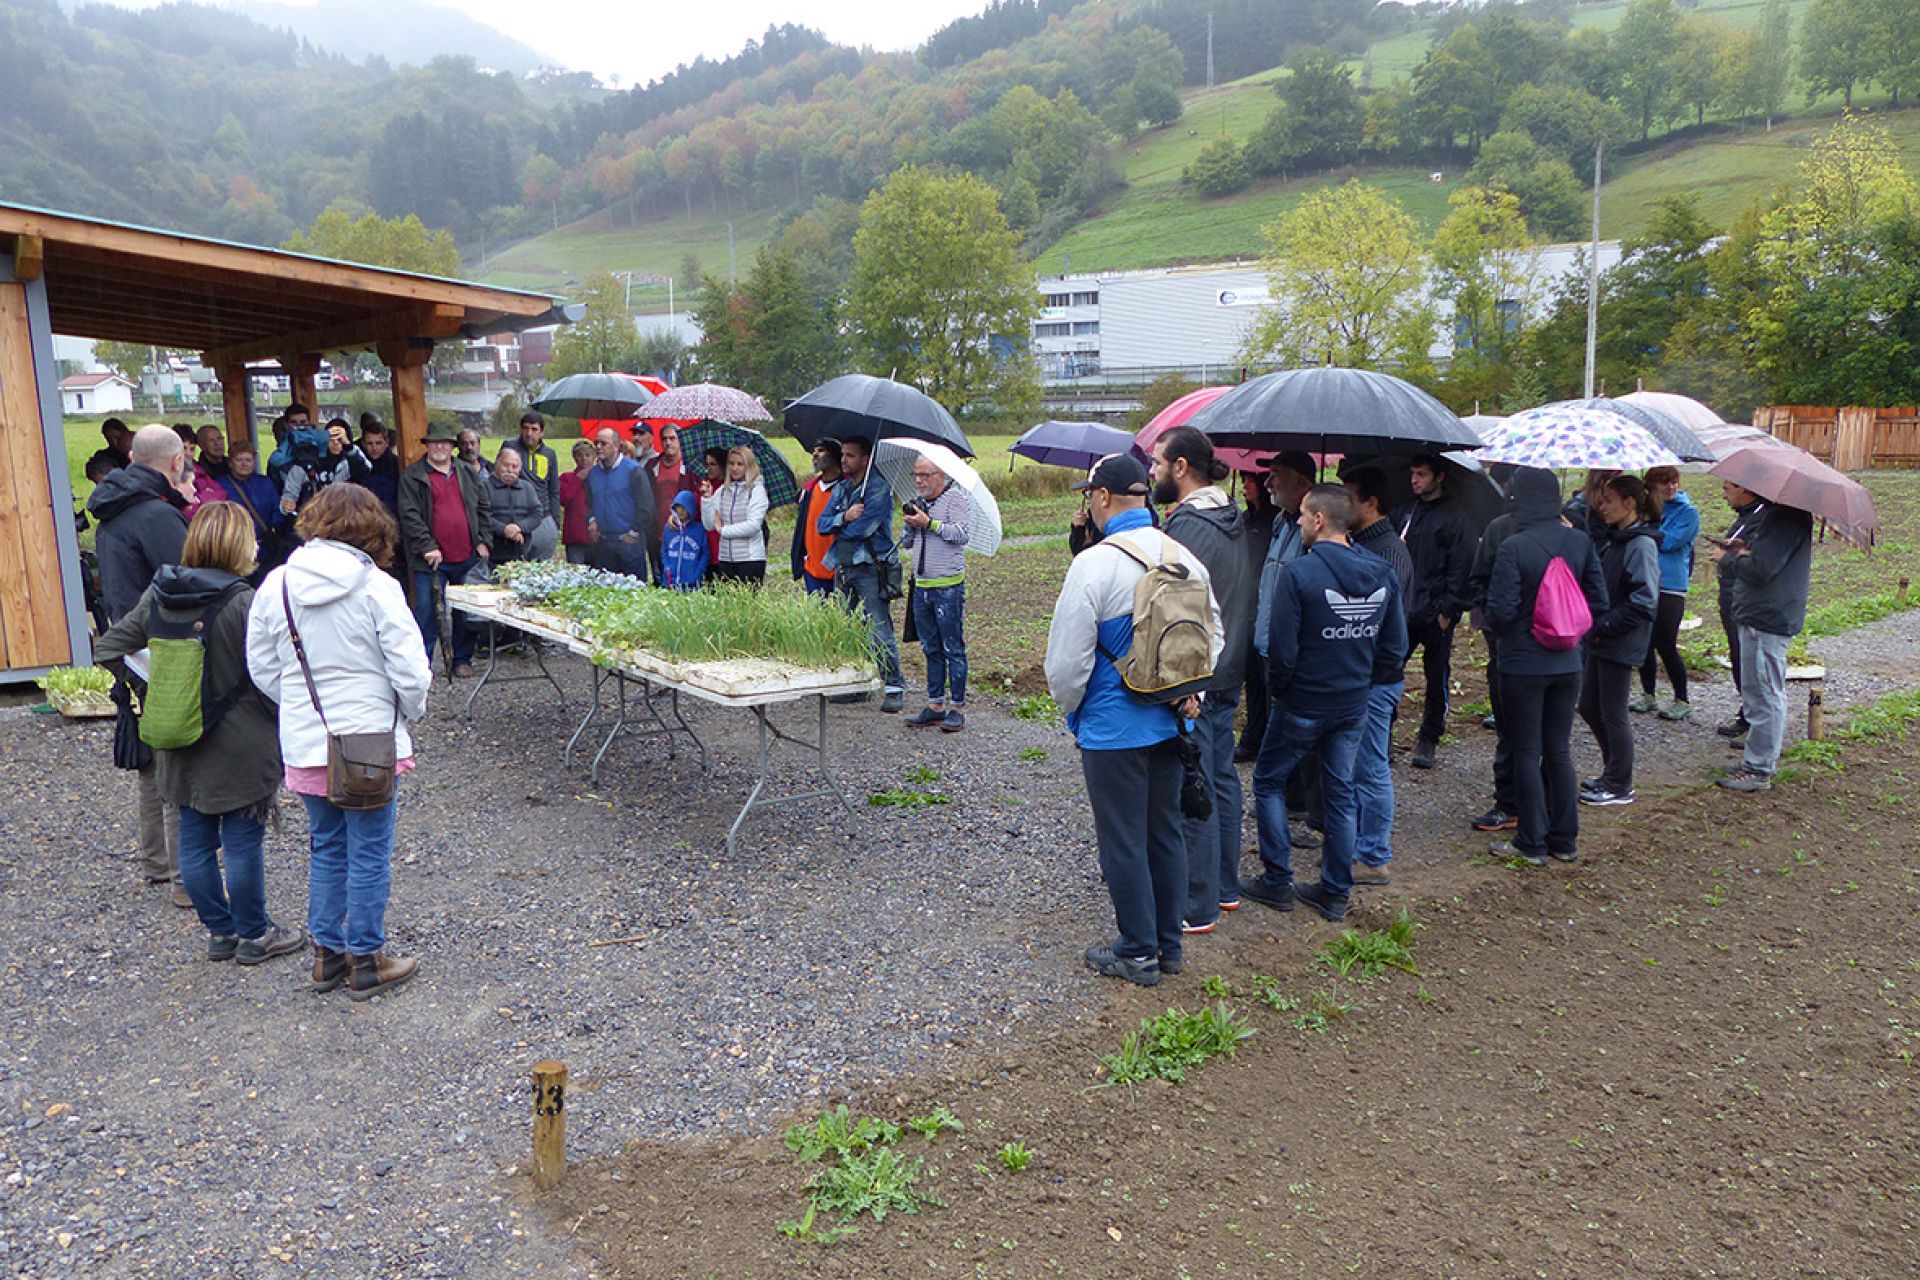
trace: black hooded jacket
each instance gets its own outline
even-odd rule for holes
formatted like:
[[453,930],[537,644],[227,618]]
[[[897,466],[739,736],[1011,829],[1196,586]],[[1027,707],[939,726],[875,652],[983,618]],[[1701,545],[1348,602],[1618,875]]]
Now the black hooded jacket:
[[110,622],[116,622],[133,608],[161,566],[179,562],[187,529],[183,513],[186,502],[159,471],[137,463],[118,469],[103,477],[88,499],[88,510],[99,526],[96,543],[104,600]]
[[1469,602],[1469,575],[1478,538],[1464,509],[1444,492],[1439,497],[1414,503],[1403,534],[1414,567],[1406,612],[1410,627],[1425,627],[1442,615],[1457,622],[1466,612]]
[[1589,640],[1594,658],[1638,667],[1646,658],[1659,596],[1658,525],[1638,523],[1621,528],[1609,527],[1601,561],[1609,605],[1604,613],[1595,612],[1595,625]]
[[1193,553],[1206,568],[1222,620],[1223,644],[1212,680],[1205,686],[1208,692],[1236,691],[1242,686],[1254,621],[1258,574],[1246,551],[1247,523],[1240,510],[1230,502],[1195,502],[1209,491],[1204,488],[1169,512],[1162,526],[1165,533]]
[[1609,601],[1599,559],[1588,534],[1562,524],[1558,485],[1551,472],[1525,467],[1515,475],[1510,491],[1512,522],[1495,555],[1487,586],[1486,609],[1490,630],[1497,638],[1501,676],[1536,677],[1578,674],[1584,661],[1580,649],[1554,650],[1540,645],[1532,635],[1534,602],[1544,575],[1553,558],[1563,558],[1580,586],[1595,619],[1606,613]]

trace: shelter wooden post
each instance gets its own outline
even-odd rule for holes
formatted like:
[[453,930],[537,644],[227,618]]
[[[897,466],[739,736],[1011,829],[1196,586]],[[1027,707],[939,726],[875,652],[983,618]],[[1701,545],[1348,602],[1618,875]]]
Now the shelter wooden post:
[[535,1064],[532,1069],[532,1175],[537,1190],[548,1190],[559,1183],[566,1170],[565,1137],[565,1099],[568,1068],[564,1062],[547,1060]]
[[37,382],[27,284],[0,282],[0,668],[35,668],[66,663],[74,656],[63,599],[58,589],[62,579],[56,519],[65,519],[70,531],[72,519],[56,510],[50,484],[40,389]]
[[217,368],[217,373],[221,384],[228,449],[240,443],[256,443],[252,407],[251,381],[245,364],[231,364]]
[[424,441],[427,424],[427,411],[425,397],[425,366],[431,357],[432,345],[430,340],[381,342],[377,349],[380,358],[390,371],[393,403],[392,423],[401,467],[407,467],[424,455]]
[[317,354],[301,354],[282,357],[282,363],[288,376],[292,402],[306,405],[316,426],[321,420],[317,402],[317,380],[322,358]]

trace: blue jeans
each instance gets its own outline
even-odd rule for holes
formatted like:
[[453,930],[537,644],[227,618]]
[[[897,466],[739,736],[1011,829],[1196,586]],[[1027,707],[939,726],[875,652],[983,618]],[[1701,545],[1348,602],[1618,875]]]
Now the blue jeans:
[[835,581],[833,577],[816,577],[803,568],[801,578],[806,594],[810,596],[831,596],[834,591]]
[[648,582],[651,565],[650,551],[645,538],[639,537],[630,542],[624,540],[621,536],[603,531],[599,542],[592,544],[591,565],[607,572],[624,574]]
[[1285,793],[1287,780],[1306,755],[1317,749],[1320,756],[1324,819],[1321,883],[1328,892],[1342,899],[1351,892],[1351,869],[1355,840],[1355,802],[1352,778],[1366,716],[1365,707],[1314,718],[1298,716],[1279,703],[1274,704],[1253,776],[1259,848],[1267,884],[1282,885],[1293,882]]
[[1188,857],[1188,890],[1185,920],[1195,925],[1217,920],[1220,902],[1237,900],[1240,895],[1239,863],[1243,802],[1239,773],[1233,759],[1236,746],[1233,727],[1239,700],[1239,689],[1221,692],[1208,691],[1192,731],[1201,753],[1202,768],[1210,779],[1214,813],[1207,821],[1184,820]]
[[303,796],[311,831],[309,931],[316,943],[331,950],[369,956],[385,946],[384,918],[390,890],[395,808],[391,802],[384,809],[361,811],[342,810],[323,797]]
[[[267,913],[264,898],[263,822],[250,807],[223,814],[206,814],[184,805],[179,808],[180,826],[180,878],[204,927],[213,935],[258,938],[273,924]],[[224,884],[221,869],[220,849],[224,849]]]
[[915,623],[926,659],[928,697],[930,704],[948,700],[955,706],[964,705],[968,668],[964,635],[965,583],[931,588],[917,587],[913,593]]
[[1365,722],[1355,760],[1353,786],[1355,797],[1355,858],[1368,866],[1382,867],[1392,860],[1391,833],[1396,807],[1388,755],[1391,728],[1405,685],[1397,681],[1391,685],[1373,685],[1368,697]]
[[[427,657],[431,661],[436,647],[438,630],[433,591],[436,575],[446,585],[463,585],[479,563],[477,555],[456,563],[442,562],[438,569],[420,570],[413,572],[413,607],[416,620],[420,628]],[[471,663],[476,641],[468,615],[455,609],[450,616],[450,636],[455,666]]]
[[890,602],[882,600],[880,594],[880,577],[882,566],[867,563],[844,566],[836,570],[836,585],[844,603],[851,610],[857,602],[869,622],[880,675],[886,692],[902,692],[904,688]]

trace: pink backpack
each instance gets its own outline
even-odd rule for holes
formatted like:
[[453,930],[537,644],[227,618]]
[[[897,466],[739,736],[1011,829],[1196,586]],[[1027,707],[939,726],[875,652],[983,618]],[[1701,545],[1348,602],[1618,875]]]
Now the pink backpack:
[[1541,580],[1534,603],[1531,627],[1531,634],[1537,643],[1549,650],[1563,651],[1575,649],[1593,626],[1593,618],[1584,593],[1564,558],[1556,555],[1551,558]]

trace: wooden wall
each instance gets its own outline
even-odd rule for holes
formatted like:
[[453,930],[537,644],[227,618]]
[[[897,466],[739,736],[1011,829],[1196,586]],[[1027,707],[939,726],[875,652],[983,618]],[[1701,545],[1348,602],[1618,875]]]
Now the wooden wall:
[[50,485],[39,388],[36,380],[25,285],[0,282],[0,670],[17,670],[66,664],[73,656],[60,568],[57,519],[71,519],[64,506],[68,494],[60,493],[62,506],[56,507]]
[[1874,407],[1782,405],[1755,409],[1754,425],[1844,471],[1920,468],[1920,412],[1913,406]]

